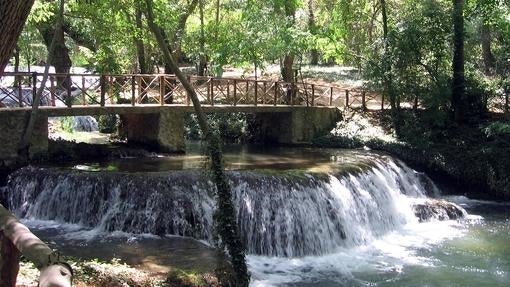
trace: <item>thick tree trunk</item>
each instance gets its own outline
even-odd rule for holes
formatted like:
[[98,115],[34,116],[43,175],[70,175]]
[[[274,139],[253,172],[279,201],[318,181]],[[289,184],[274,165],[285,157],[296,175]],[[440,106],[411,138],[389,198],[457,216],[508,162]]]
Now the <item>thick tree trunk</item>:
[[[294,59],[295,58],[293,53],[287,53],[284,57],[283,63],[282,74],[283,81],[288,82],[293,82],[295,81],[293,69]],[[288,26],[291,27],[294,25],[295,21],[295,17],[296,7],[294,1],[287,0],[289,1],[285,1],[285,15],[288,21],[289,21]]]
[[453,56],[452,69],[453,73],[452,82],[452,87],[451,104],[455,122],[462,123],[465,119],[465,112],[466,114],[464,99],[465,101],[465,84],[464,61],[464,19],[463,15],[465,0],[453,0],[453,28],[454,32],[453,39]]
[[[144,42],[142,38],[137,36],[135,40],[135,44],[137,52],[138,67],[139,73],[143,74],[147,74],[150,72],[149,71],[145,55],[145,49]],[[135,10],[135,21],[136,27],[139,31],[143,31],[142,14],[141,8],[137,6],[139,5],[137,2]]]
[[206,71],[207,63],[207,58],[205,52],[205,34],[204,13],[204,0],[198,0],[200,1],[199,5],[200,23],[200,53],[199,58],[198,69],[197,74],[200,76],[204,76]]
[[484,24],[481,25],[481,41],[482,53],[484,65],[484,71],[486,75],[492,75],[494,71],[495,63],[495,58],[492,52],[491,45],[492,40],[491,33],[490,29],[488,25],[484,23]]
[[290,54],[289,54],[284,57],[282,73],[282,77],[284,82],[293,82],[295,81],[293,67],[294,59],[294,55]]
[[3,72],[11,57],[17,42],[18,38],[22,31],[26,20],[33,4],[35,0],[20,0],[16,1],[8,0],[0,0],[0,73],[0,77],[2,76]]
[[191,99],[198,119],[199,124],[208,144],[208,148],[211,159],[211,168],[213,175],[213,181],[216,185],[217,203],[216,224],[221,241],[226,247],[231,258],[233,267],[236,277],[235,286],[244,287],[249,285],[249,276],[246,263],[243,244],[240,239],[230,186],[223,171],[222,162],[222,155],[219,140],[212,132],[205,115],[201,107],[197,94],[192,86],[178,68],[169,48],[165,43],[165,40],[159,28],[155,23],[152,6],[152,0],[145,0],[146,6],[146,14],[149,26],[162,50],[165,62],[175,70],[175,74],[185,89],[188,95]]
[[[68,52],[70,52],[65,43],[65,37],[63,27],[60,25],[55,25],[57,20],[55,16],[45,23],[41,23],[38,27],[38,29],[44,41],[47,48],[48,53],[51,53],[50,61],[50,65],[54,66],[56,73],[63,74],[68,74],[72,65],[72,62]],[[69,77],[57,77],[57,83],[60,88],[65,89],[71,86],[71,82]],[[52,51],[50,51],[50,46],[52,41],[56,41],[54,47]]]
[[[316,25],[314,11],[314,1],[316,0],[308,0],[308,28],[311,34],[315,36],[317,28]],[[319,54],[318,50],[314,48],[310,52],[310,64],[313,65],[318,65],[319,59]]]
[[394,129],[397,136],[401,135],[401,126],[400,109],[400,105],[399,100],[393,88],[393,81],[390,54],[390,48],[388,36],[389,31],[388,26],[387,8],[385,0],[380,0],[383,25],[384,49],[383,61],[384,81],[384,93],[390,101],[392,120]]

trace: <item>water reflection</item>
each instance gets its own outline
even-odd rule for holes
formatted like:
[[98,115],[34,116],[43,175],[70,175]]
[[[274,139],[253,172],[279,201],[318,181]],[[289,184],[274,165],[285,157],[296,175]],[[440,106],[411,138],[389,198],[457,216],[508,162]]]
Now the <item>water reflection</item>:
[[[226,145],[224,151],[225,170],[251,170],[258,169],[287,170],[296,169],[319,173],[334,173],[347,169],[369,165],[375,154],[362,151],[308,148],[288,147],[272,147],[252,145]],[[93,171],[145,172],[156,172],[191,169],[201,169],[207,167],[207,159],[201,145],[190,143],[185,155],[156,155],[152,157],[138,158],[124,158],[98,162],[90,162],[75,164],[71,167],[78,170]]]

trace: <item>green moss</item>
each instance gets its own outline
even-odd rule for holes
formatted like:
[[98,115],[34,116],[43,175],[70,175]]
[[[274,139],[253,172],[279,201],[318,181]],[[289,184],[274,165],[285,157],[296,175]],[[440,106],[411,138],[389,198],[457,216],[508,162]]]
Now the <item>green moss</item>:
[[169,272],[165,281],[165,286],[178,287],[198,287],[207,286],[202,274],[191,272],[186,272],[182,270],[176,269]]

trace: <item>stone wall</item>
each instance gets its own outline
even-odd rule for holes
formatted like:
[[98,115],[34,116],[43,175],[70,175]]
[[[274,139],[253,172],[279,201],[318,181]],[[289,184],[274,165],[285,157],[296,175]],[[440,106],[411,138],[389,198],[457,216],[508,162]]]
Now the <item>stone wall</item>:
[[167,110],[152,114],[129,114],[121,115],[122,128],[130,144],[139,144],[154,150],[162,152],[185,152],[184,131],[184,113],[180,111]]
[[341,114],[339,110],[335,108],[317,107],[295,107],[292,112],[278,113],[257,113],[252,124],[252,133],[258,141],[265,142],[269,142],[283,144],[291,144],[308,143],[314,138],[325,135],[330,132],[341,118]]
[[[6,112],[0,113],[0,137],[1,141],[0,146],[0,160],[15,160],[18,156],[18,148],[31,111],[14,111],[12,112]],[[29,152],[31,158],[41,156],[45,154],[48,148],[48,118],[43,115],[39,115],[34,127]]]

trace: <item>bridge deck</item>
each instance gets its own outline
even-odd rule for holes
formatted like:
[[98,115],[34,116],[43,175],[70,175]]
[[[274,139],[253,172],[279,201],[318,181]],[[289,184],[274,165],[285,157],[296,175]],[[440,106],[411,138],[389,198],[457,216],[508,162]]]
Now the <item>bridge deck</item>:
[[[192,106],[176,104],[168,105],[141,104],[134,106],[127,104],[119,104],[106,106],[92,105],[83,106],[77,105],[70,107],[59,107],[43,106],[39,108],[39,113],[44,116],[50,117],[69,116],[97,115],[116,114],[146,114],[157,113],[163,111],[170,111],[190,113],[195,111]],[[304,106],[272,105],[239,105],[235,106],[227,105],[202,105],[203,111],[207,113],[229,113],[233,112],[252,113],[286,113],[302,109],[330,109],[335,107],[308,107]],[[8,108],[0,109],[0,115],[5,115],[11,113],[27,112],[31,111],[31,107],[24,107],[22,108]]]

